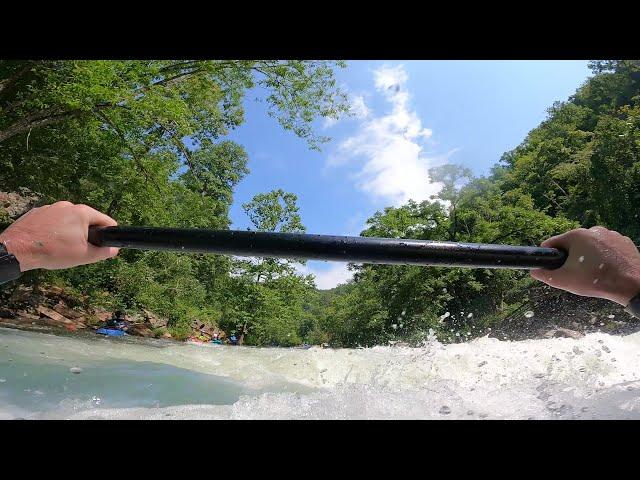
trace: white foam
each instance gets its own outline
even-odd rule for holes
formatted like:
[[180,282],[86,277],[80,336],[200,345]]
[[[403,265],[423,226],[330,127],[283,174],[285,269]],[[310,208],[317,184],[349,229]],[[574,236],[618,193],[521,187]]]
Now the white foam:
[[[465,343],[445,345],[430,340],[422,348],[378,347],[363,349],[295,349],[198,346],[150,341],[119,342],[113,340],[70,338],[0,329],[0,355],[11,355],[16,352],[33,363],[83,367],[83,375],[70,375],[73,380],[89,380],[93,366],[109,361],[151,362],[227,378],[246,388],[259,389],[255,394],[245,394],[224,405],[192,404],[142,408],[134,402],[121,408],[107,408],[95,400],[70,397],[52,407],[19,408],[6,402],[2,389],[12,388],[10,381],[0,385],[0,418],[28,417],[33,418],[336,418],[640,418],[640,333],[622,337],[598,333],[590,334],[578,340],[565,338],[513,342],[484,337]],[[40,354],[46,344],[47,355]],[[173,380],[160,378],[160,382]]]

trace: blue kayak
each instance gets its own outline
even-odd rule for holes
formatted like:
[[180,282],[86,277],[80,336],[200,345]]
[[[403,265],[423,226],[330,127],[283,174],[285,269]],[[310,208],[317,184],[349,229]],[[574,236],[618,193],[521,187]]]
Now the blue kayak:
[[110,336],[124,336],[125,332],[121,330],[113,329],[101,328],[95,331],[97,332],[95,333]]

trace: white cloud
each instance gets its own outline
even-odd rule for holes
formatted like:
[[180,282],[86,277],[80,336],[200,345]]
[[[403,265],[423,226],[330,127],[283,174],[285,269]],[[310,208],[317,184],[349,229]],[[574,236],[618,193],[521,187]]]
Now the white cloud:
[[380,116],[373,115],[360,96],[358,101],[366,114],[360,117],[361,122],[356,133],[339,144],[338,151],[329,157],[328,164],[335,166],[356,159],[364,160],[355,178],[357,187],[377,199],[383,200],[397,206],[405,203],[410,199],[418,201],[425,200],[439,191],[441,184],[430,182],[428,170],[437,158],[425,156],[421,143],[431,137],[433,131],[424,127],[417,113],[410,105],[410,96],[405,87],[408,77],[402,64],[394,67],[384,66],[374,71],[374,82],[377,92],[382,95],[391,107],[390,112]]
[[321,263],[312,261],[304,265],[296,264],[296,269],[300,274],[307,275],[311,274],[315,276],[315,283],[317,288],[323,290],[333,288],[350,280],[353,276],[353,272],[349,271],[347,267],[348,263],[338,262],[332,262],[328,269],[321,269],[314,265]]
[[370,111],[366,104],[362,95],[354,96],[351,100],[351,110],[353,114],[354,114],[356,118],[361,119],[366,118],[370,113]]
[[[370,114],[370,110],[366,104],[363,95],[351,95],[349,99],[350,109],[351,112],[356,119],[364,119]],[[336,124],[341,120],[330,117],[325,117],[323,120],[323,128],[328,129]]]

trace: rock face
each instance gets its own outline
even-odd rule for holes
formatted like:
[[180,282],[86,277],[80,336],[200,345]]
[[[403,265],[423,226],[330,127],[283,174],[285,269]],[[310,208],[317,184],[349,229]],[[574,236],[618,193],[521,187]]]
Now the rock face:
[[143,311],[145,320],[153,327],[156,328],[167,327],[167,323],[168,323],[167,319],[159,317],[148,310],[144,309]]
[[[51,285],[41,286],[36,288],[23,285],[18,285],[11,288],[0,290],[0,327],[47,331],[63,330],[72,332],[97,330],[112,318],[113,312],[91,306],[86,297],[71,294],[60,287]],[[143,310],[138,314],[128,314],[124,317],[129,323],[127,334],[142,337],[171,339],[172,335],[167,330],[168,320],[148,310]],[[222,340],[226,337],[225,332],[210,324],[198,320],[193,322],[191,339],[202,342],[208,342],[215,338]]]
[[[74,332],[80,330],[97,329],[112,317],[112,312],[94,308],[87,303],[85,297],[78,297],[70,294],[60,287],[54,286],[43,286],[37,289],[19,284],[13,291],[0,291],[0,326],[25,329],[50,331],[61,330]],[[155,315],[151,312],[145,310],[145,315],[133,316],[127,319],[132,323],[127,333],[137,336],[171,338],[170,334],[166,330],[167,320]]]
[[42,197],[26,188],[22,188],[19,192],[0,192],[0,222],[1,224],[3,219],[15,220],[31,209],[40,204]]

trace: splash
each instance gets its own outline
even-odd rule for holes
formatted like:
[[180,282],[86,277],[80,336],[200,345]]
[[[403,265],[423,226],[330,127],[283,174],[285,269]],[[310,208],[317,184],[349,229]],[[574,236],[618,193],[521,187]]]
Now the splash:
[[[558,338],[513,342],[484,337],[465,343],[442,345],[432,336],[420,348],[378,347],[363,349],[306,349],[255,348],[176,344],[157,340],[64,337],[0,329],[0,396],[0,418],[57,418],[180,419],[184,418],[227,419],[276,418],[288,419],[359,418],[383,419],[394,418],[483,419],[640,418],[640,333],[621,337],[596,332],[580,339]],[[81,375],[69,372],[74,367],[83,369]]]

